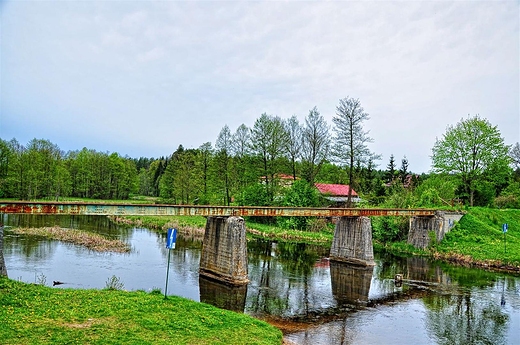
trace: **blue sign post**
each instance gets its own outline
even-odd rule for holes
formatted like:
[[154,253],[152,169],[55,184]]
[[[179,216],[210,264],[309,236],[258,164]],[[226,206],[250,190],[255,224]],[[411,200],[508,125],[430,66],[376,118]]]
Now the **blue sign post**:
[[166,277],[165,296],[165,300],[167,297],[167,292],[169,276],[170,256],[171,249],[175,249],[176,239],[177,233],[177,229],[173,229],[169,228],[167,232],[166,247],[168,250],[168,257],[167,270]]
[[502,229],[504,236],[504,254],[506,254],[506,234],[508,229],[508,225],[509,224],[505,223],[502,225]]

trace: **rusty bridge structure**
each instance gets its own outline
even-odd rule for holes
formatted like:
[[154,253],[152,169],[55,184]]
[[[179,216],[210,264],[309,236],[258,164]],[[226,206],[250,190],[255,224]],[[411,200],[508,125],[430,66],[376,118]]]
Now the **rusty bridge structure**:
[[102,215],[123,216],[127,215],[160,216],[234,216],[242,217],[249,216],[268,216],[272,217],[289,216],[334,217],[386,216],[433,216],[437,210],[427,209],[402,209],[380,208],[318,208],[296,207],[272,207],[226,206],[186,205],[154,204],[95,203],[75,202],[41,202],[19,201],[0,201],[0,214],[41,214],[84,215]]
[[273,207],[181,205],[67,202],[0,201],[0,217],[4,214],[61,215],[112,216],[203,216],[207,217],[199,270],[200,275],[228,284],[240,286],[247,284],[247,245],[245,221],[243,217],[280,217],[297,216],[334,218],[336,224],[329,257],[334,262],[369,267],[374,265],[371,218],[375,216],[401,216],[410,217],[410,229],[407,241],[417,247],[426,248],[432,239],[431,232],[435,233],[438,242],[463,215],[456,213],[427,209],[339,208]]

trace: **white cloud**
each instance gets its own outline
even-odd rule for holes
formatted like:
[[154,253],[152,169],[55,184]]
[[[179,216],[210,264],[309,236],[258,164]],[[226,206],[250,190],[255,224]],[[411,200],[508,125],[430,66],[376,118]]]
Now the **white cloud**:
[[[92,147],[133,155],[168,155],[180,144],[191,148],[215,139],[224,123],[233,129],[242,123],[251,126],[261,113],[266,112],[286,117],[297,114],[302,120],[314,105],[330,122],[339,99],[348,96],[359,98],[371,118],[366,124],[374,140],[373,149],[384,155],[383,168],[392,152],[398,158],[407,155],[412,169],[425,172],[429,166],[429,154],[436,136],[441,136],[447,125],[455,123],[468,114],[479,113],[498,126],[509,144],[520,140],[519,107],[519,23],[517,2],[240,2],[63,2],[23,3],[8,1],[2,8],[2,75],[0,136],[16,138],[42,136],[58,144],[78,148],[84,147],[67,137],[67,143],[60,143],[61,135],[54,130],[58,124],[103,147]],[[45,119],[38,120],[38,130],[29,130],[12,121],[13,115],[31,121],[40,114],[45,114]],[[128,138],[139,138],[138,143]]]

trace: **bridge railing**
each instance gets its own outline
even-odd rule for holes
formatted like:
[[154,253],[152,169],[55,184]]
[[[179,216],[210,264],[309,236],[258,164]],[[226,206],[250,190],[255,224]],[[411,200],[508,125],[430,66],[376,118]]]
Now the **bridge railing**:
[[329,217],[354,216],[431,216],[435,215],[435,210],[427,209],[357,208],[319,208],[297,207],[268,207],[246,206],[217,206],[193,205],[147,204],[100,203],[66,202],[41,202],[19,201],[0,201],[0,213],[11,214],[51,214],[74,215],[132,215],[155,216],[192,216],[196,215],[205,216],[294,216]]

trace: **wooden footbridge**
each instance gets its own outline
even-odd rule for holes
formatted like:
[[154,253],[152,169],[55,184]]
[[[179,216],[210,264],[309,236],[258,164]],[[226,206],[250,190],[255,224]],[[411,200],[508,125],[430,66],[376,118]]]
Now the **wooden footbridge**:
[[336,219],[335,231],[330,253],[330,260],[364,266],[374,266],[371,222],[369,217],[378,216],[410,216],[410,228],[408,242],[418,247],[424,247],[429,244],[431,231],[435,232],[438,242],[462,216],[462,214],[443,212],[430,209],[328,208],[217,206],[150,204],[91,203],[77,202],[52,202],[0,201],[0,214],[94,215],[121,216],[139,215],[146,216],[206,216],[207,219],[200,264],[200,275],[235,285],[247,284],[247,254],[246,229],[243,217],[250,216],[268,216],[272,217],[289,216],[332,217]]

